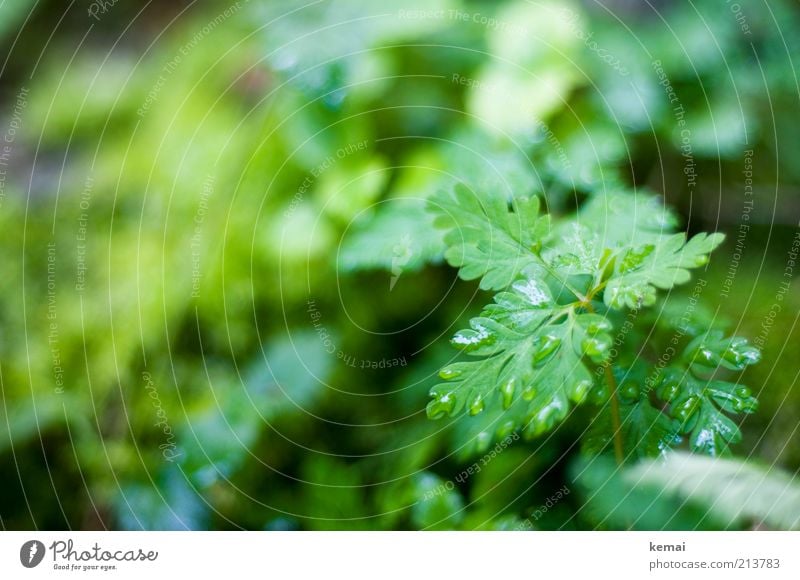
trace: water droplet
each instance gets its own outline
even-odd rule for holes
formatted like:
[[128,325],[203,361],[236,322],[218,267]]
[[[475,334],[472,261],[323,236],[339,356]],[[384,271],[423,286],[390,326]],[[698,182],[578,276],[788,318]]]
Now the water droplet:
[[519,281],[513,284],[513,288],[525,296],[529,303],[534,306],[538,306],[549,303],[549,299],[547,295],[537,283],[535,280],[528,280],[526,281]]
[[734,406],[737,412],[752,413],[757,411],[759,405],[758,400],[752,397],[743,399],[737,400]]
[[570,394],[570,398],[577,404],[582,403],[586,398],[588,394],[592,387],[592,381],[588,380],[581,380],[573,385]]
[[591,315],[590,322],[586,326],[586,330],[588,333],[593,335],[608,331],[612,329],[612,325],[608,319],[599,315]]
[[661,388],[660,396],[664,401],[670,402],[675,399],[678,394],[680,390],[680,384],[671,382],[664,384]]
[[537,389],[533,385],[529,385],[523,390],[522,395],[523,400],[530,401],[534,399],[537,393]]
[[595,404],[599,404],[603,403],[608,400],[610,392],[607,386],[604,382],[597,385],[590,391],[590,395],[591,401]]
[[749,345],[745,341],[741,341],[731,345],[723,354],[723,358],[727,361],[731,363],[739,370],[743,369],[747,366],[757,363],[760,359],[760,350]]
[[470,416],[474,416],[477,415],[483,411],[485,407],[484,401],[482,395],[476,395],[471,401],[468,407]]
[[699,348],[697,353],[699,358],[701,358],[703,362],[712,363],[713,361],[713,352],[709,349],[703,346]]
[[506,421],[498,428],[496,432],[498,439],[503,439],[507,437],[513,433],[516,429],[516,425],[514,421]]
[[561,339],[553,335],[544,335],[537,338],[534,347],[534,354],[533,358],[534,365],[540,364],[557,350],[561,343]]
[[446,367],[439,371],[439,377],[445,380],[451,380],[458,377],[462,374],[462,371],[455,369]]
[[593,337],[591,338],[585,338],[581,343],[581,348],[584,354],[590,358],[595,362],[603,362],[607,357],[610,346],[610,339],[608,340],[601,337]]
[[462,330],[457,332],[450,341],[453,346],[461,349],[467,352],[473,351],[485,346],[493,344],[497,337],[487,329],[479,324],[475,324],[473,329]]
[[699,407],[700,399],[695,396],[691,396],[679,405],[677,405],[673,412],[674,416],[683,423],[685,423],[692,417]]
[[565,401],[556,397],[553,401],[538,411],[532,419],[533,428],[531,436],[534,437],[542,434],[550,430],[559,422],[565,418],[567,410],[567,405]]
[[750,365],[755,364],[760,361],[761,357],[761,353],[758,348],[749,346],[743,353],[743,355],[746,361],[746,364]]
[[438,419],[446,416],[451,415],[456,405],[456,399],[453,393],[446,393],[438,396],[428,403],[426,408],[427,414],[430,419]]
[[501,395],[502,405],[504,409],[508,409],[512,404],[515,391],[516,387],[516,381],[514,377],[512,377],[502,385],[499,389]]
[[638,399],[640,391],[638,385],[629,382],[622,384],[619,388],[619,393],[622,398],[631,401]]

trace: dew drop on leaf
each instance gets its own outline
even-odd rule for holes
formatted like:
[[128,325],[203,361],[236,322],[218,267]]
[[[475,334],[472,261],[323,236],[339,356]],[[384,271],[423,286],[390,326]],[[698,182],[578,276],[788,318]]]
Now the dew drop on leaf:
[[516,428],[516,422],[509,420],[500,425],[497,430],[496,434],[499,439],[503,439],[507,437],[513,433]]
[[502,405],[504,409],[508,409],[511,405],[513,403],[513,399],[516,387],[516,380],[512,377],[501,386],[499,390],[501,394],[502,401]]
[[592,387],[592,381],[588,380],[581,380],[574,384],[571,389],[569,395],[572,400],[577,404],[582,403],[586,399],[588,394]]
[[548,303],[549,299],[547,295],[540,287],[535,280],[517,281],[513,286],[513,288],[525,296],[529,303],[535,306],[539,306]]
[[483,411],[485,407],[485,404],[482,396],[478,394],[474,397],[469,404],[468,409],[470,415],[473,416],[477,415]]
[[605,360],[610,349],[610,341],[599,337],[591,337],[589,338],[585,338],[581,343],[581,348],[584,354],[596,362],[602,362]]
[[749,345],[745,342],[732,343],[729,348],[724,351],[723,356],[724,359],[735,366],[737,370],[742,370],[747,366],[757,363],[760,359],[760,350]]
[[561,344],[561,339],[553,335],[547,335],[538,337],[534,346],[534,352],[533,361],[534,365],[540,364],[556,351]]
[[426,410],[429,418],[434,419],[442,418],[451,414],[455,407],[456,403],[456,399],[453,393],[447,393],[440,395],[428,403]]
[[639,396],[640,391],[638,386],[636,384],[629,382],[622,384],[619,388],[619,393],[622,398],[631,401],[635,401]]
[[531,430],[531,436],[534,437],[546,432],[551,429],[566,416],[566,403],[561,399],[556,396],[549,404],[545,406],[536,413],[531,422],[533,426]]
[[661,388],[660,392],[660,396],[664,401],[671,402],[679,394],[680,390],[680,384],[673,382],[664,384]]
[[475,330],[461,330],[456,333],[451,340],[451,344],[455,347],[468,352],[476,350],[483,346],[487,346],[494,343],[496,339],[495,335],[480,325],[476,325]]
[[691,396],[675,408],[673,413],[675,417],[683,423],[686,423],[698,409],[701,400],[697,397]]
[[610,392],[607,386],[604,382],[597,385],[590,391],[589,396],[592,403],[596,404],[600,404],[608,400]]
[[450,380],[454,379],[458,377],[462,374],[462,371],[450,368],[444,368],[439,371],[439,377],[445,380]]

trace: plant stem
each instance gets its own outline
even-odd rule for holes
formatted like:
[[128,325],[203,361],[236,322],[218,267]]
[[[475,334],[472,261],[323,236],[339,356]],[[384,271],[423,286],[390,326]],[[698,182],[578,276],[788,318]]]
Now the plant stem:
[[618,389],[617,383],[610,365],[606,365],[604,370],[606,382],[611,390],[611,405],[612,425],[614,432],[613,437],[615,457],[618,464],[622,465],[624,458],[624,450],[622,437],[620,409],[617,389]]
[[[615,458],[618,465],[622,464],[624,460],[624,449],[621,426],[621,420],[617,381],[614,376],[610,363],[604,366],[604,372],[605,380],[611,392],[610,398],[613,434],[613,441]],[[584,305],[587,311],[595,314],[595,310],[589,300]],[[589,293],[590,297],[596,294],[596,288],[595,291]]]

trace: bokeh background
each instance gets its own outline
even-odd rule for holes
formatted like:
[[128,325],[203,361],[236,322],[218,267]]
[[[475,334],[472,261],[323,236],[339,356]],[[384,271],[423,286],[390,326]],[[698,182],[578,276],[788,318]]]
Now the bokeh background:
[[791,479],[800,467],[797,316],[796,252],[800,209],[800,81],[800,9],[794,0],[588,1],[367,0],[171,2],[8,0],[0,4],[0,467],[0,525],[4,529],[485,529],[746,528],[771,526],[742,517],[716,517],[702,501],[638,490],[620,511],[621,482],[582,468],[577,440],[586,421],[571,418],[547,438],[528,442],[498,430],[498,416],[429,421],[424,410],[438,369],[455,355],[446,340],[491,298],[442,262],[440,236],[423,207],[429,194],[458,182],[513,191],[542,191],[550,212],[570,213],[589,195],[624,186],[656,191],[681,215],[686,231],[723,231],[729,236],[704,272],[703,303],[763,349],[763,360],[742,378],[760,398],[760,410],[745,421],[738,456]]

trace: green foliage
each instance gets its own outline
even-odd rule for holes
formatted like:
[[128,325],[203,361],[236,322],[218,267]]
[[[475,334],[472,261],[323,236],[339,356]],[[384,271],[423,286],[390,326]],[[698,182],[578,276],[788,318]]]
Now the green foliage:
[[691,501],[703,506],[708,516],[723,522],[727,528],[749,525],[765,526],[772,529],[793,530],[800,529],[800,486],[795,477],[777,468],[726,458],[709,458],[683,453],[674,453],[664,462],[646,462],[632,468],[623,475],[628,483],[660,489],[664,495],[683,501]]
[[[591,399],[597,408],[583,448],[591,452],[605,451],[612,440],[618,458],[659,455],[681,441],[681,434],[689,434],[691,449],[717,456],[740,439],[737,425],[723,413],[754,412],[757,403],[746,387],[711,378],[716,369],[742,370],[759,359],[759,352],[740,337],[724,338],[721,332],[709,332],[692,340],[682,358],[687,368],[681,370],[677,363],[658,375],[660,401],[652,394],[654,378],[647,378],[636,358],[633,365],[619,366],[626,353],[611,355],[616,316],[626,308],[637,312],[656,303],[658,288],[667,290],[690,281],[690,269],[706,266],[709,254],[723,241],[723,234],[698,234],[687,241],[684,233],[671,234],[664,211],[635,220],[632,229],[620,228],[625,237],[611,223],[612,234],[600,237],[606,223],[591,216],[599,210],[597,197],[588,211],[593,229],[568,216],[552,224],[548,215],[540,215],[539,198],[478,194],[464,186],[456,186],[451,193],[442,193],[429,200],[436,226],[445,229],[446,259],[466,281],[480,278],[480,288],[499,291],[480,316],[470,320],[470,328],[456,333],[450,343],[478,361],[454,362],[438,373],[445,382],[432,388],[427,413],[435,419],[465,411],[476,416],[489,405],[499,405],[508,412],[500,419],[499,437],[519,428],[530,439],[552,430],[566,419],[572,406]],[[608,196],[604,203],[625,209],[654,207],[655,197],[637,201],[635,193]],[[514,405],[520,397],[526,404]]]
[[689,436],[690,445],[693,450],[715,456],[725,452],[729,444],[739,442],[741,438],[739,427],[723,413],[752,413],[757,410],[758,402],[747,387],[731,382],[714,379],[713,374],[720,368],[739,371],[759,360],[761,355],[758,349],[748,344],[747,340],[739,337],[725,338],[722,332],[711,331],[694,339],[686,348],[680,363],[666,368],[656,391],[662,400],[669,403],[671,415],[679,422],[681,431]]
[[388,208],[381,208],[373,215],[365,214],[355,218],[344,240],[338,260],[340,268],[345,271],[365,270],[382,268],[390,271],[399,267],[408,272],[417,271],[426,265],[439,261],[443,244],[441,231],[433,227],[431,216],[425,212],[423,200],[412,199],[406,200],[402,198],[392,203],[399,205],[402,209]]
[[637,247],[631,247],[617,255],[618,261],[614,266],[613,273],[607,283],[604,298],[607,305],[614,308],[640,308],[644,306],[652,306],[656,300],[656,289],[669,289],[676,285],[688,282],[690,278],[689,269],[705,265],[711,252],[723,242],[724,235],[718,233],[710,235],[700,233],[687,242],[684,234],[677,234],[666,239],[660,244],[648,244]]
[[582,512],[599,528],[662,529],[741,529],[757,527],[771,529],[794,530],[800,528],[800,488],[795,478],[779,469],[735,459],[706,457],[677,451],[663,459],[645,461],[620,470],[611,460],[598,458],[576,462],[570,469],[583,498]]
[[537,263],[534,253],[540,248],[542,240],[549,230],[549,219],[545,216],[539,217],[539,198],[513,198],[511,212],[505,199],[497,194],[480,198],[465,186],[457,185],[452,195],[444,194],[434,197],[431,201],[436,217],[433,225],[448,230],[444,237],[447,248],[444,255],[450,264],[460,268],[460,276],[467,280],[481,278],[480,285],[482,289],[501,289],[509,286],[526,266]]
[[[620,385],[619,418],[620,416],[619,436],[623,442],[623,453],[626,458],[635,459],[665,455],[673,446],[680,444],[681,440],[679,423],[653,405],[648,398],[640,395],[637,383],[628,376],[623,379]],[[613,449],[616,428],[611,405],[607,404],[602,406],[588,428],[582,443],[583,451],[588,454],[596,454]]]
[[[762,502],[733,518],[738,494],[723,514],[709,505],[723,482],[756,484],[757,474],[731,467],[713,481],[690,461],[671,462],[675,448],[717,457],[735,450],[795,470],[799,467],[794,354],[800,293],[786,291],[780,316],[767,320],[795,233],[793,198],[800,180],[794,63],[800,37],[800,16],[792,2],[739,0],[753,36],[743,34],[735,17],[721,18],[718,0],[661,4],[658,16],[644,3],[619,2],[614,15],[575,1],[360,0],[211,2],[146,10],[119,2],[96,19],[67,17],[54,0],[6,0],[0,7],[0,39],[8,50],[0,99],[7,150],[0,180],[0,227],[5,251],[0,281],[0,468],[9,475],[0,488],[0,520],[7,529],[539,529],[793,527],[794,495],[773,484],[755,487]],[[652,457],[667,461],[679,484],[635,486],[626,467]],[[752,149],[754,205],[743,250],[739,238],[744,149]],[[538,520],[532,515],[574,477],[578,487]],[[590,34],[629,74],[607,65],[580,35]],[[682,139],[670,86],[684,111],[692,151]],[[741,262],[732,281],[733,251]]]

